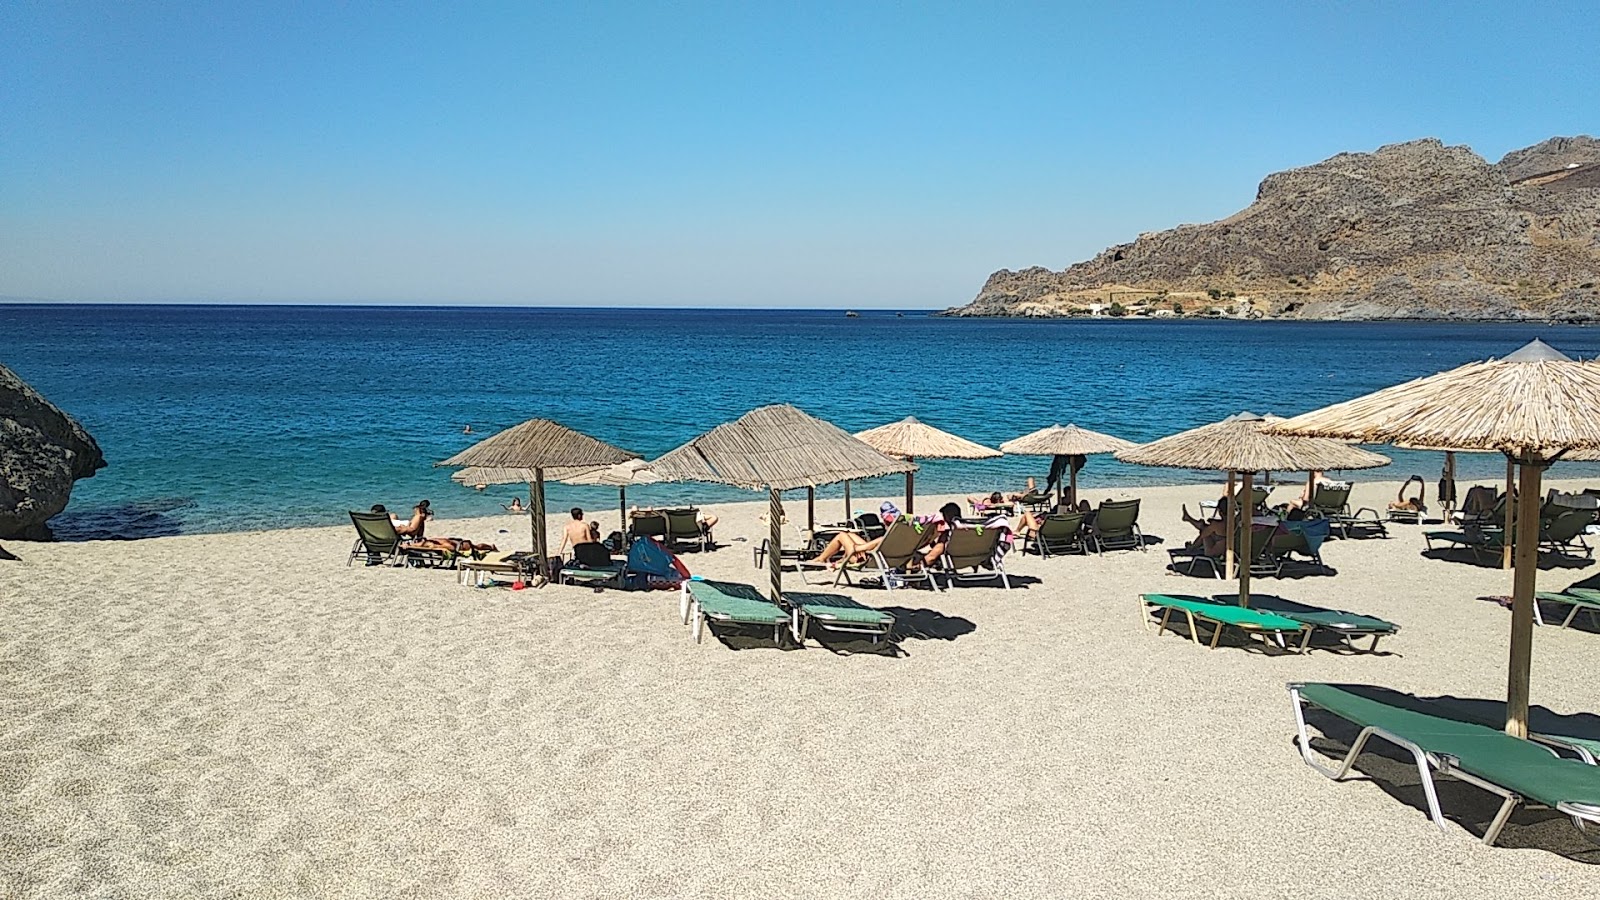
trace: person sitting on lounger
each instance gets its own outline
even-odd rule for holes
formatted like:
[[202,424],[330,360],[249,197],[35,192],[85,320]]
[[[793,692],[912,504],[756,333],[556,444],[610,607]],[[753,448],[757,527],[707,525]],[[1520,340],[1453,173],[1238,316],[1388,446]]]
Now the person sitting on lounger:
[[[813,561],[827,564],[835,569],[839,564],[858,563],[865,560],[866,555],[880,546],[885,537],[868,540],[858,533],[846,531],[835,535]],[[955,527],[960,515],[960,507],[954,503],[947,503],[940,511],[939,516],[930,518],[924,525],[938,529],[938,534],[921,551],[924,563],[929,563],[939,558],[944,552],[949,530]]]
[[593,541],[598,542],[598,537],[591,537],[590,524],[584,521],[584,511],[578,507],[574,507],[570,510],[571,520],[565,525],[562,543],[558,549],[558,553],[564,552],[569,544],[573,546]]
[[967,501],[973,510],[976,516],[982,516],[994,508],[1006,505],[1006,502],[1001,492],[995,491],[986,497],[968,496]]
[[[1226,548],[1227,536],[1226,519],[1222,517],[1211,520],[1202,520],[1189,515],[1185,504],[1181,506],[1181,514],[1184,521],[1196,528],[1198,533],[1195,539],[1188,543],[1187,547],[1192,550],[1197,550],[1210,557],[1220,556]],[[1219,501],[1219,509],[1225,510],[1226,496]]]
[[426,521],[433,516],[429,500],[423,498],[414,508],[412,516],[408,522],[392,517],[395,524],[395,530],[400,536],[421,537],[425,531]]
[[1034,477],[1030,476],[1026,479],[1025,490],[1021,492],[1008,494],[1005,499],[1012,501],[1018,501],[1025,497],[1036,496],[1037,492],[1036,481]]

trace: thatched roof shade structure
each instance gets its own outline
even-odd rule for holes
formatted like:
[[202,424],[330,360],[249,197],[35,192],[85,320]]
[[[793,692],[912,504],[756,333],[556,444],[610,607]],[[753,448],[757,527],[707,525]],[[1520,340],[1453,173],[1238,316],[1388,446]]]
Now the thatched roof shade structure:
[[1419,445],[1460,450],[1498,450],[1520,469],[1513,538],[1514,576],[1506,732],[1526,738],[1541,485],[1542,469],[1572,452],[1600,450],[1600,364],[1574,361],[1537,339],[1504,358],[1473,363],[1290,418],[1271,427],[1274,432],[1368,442]]
[[548,577],[543,481],[547,469],[589,469],[624,462],[637,456],[548,419],[535,418],[497,433],[441,462],[436,466],[475,467],[483,470],[476,475],[485,478],[468,483],[509,483],[512,476],[532,472],[529,482],[532,537],[537,569],[541,575]]
[[666,481],[705,481],[755,490],[766,488],[780,491],[915,471],[914,463],[892,459],[833,424],[811,416],[791,405],[781,404],[757,408],[734,421],[723,424],[649,463],[652,469]]
[[[962,459],[979,459],[1000,457],[1001,452],[930,426],[910,416],[902,420],[856,433],[856,437],[888,456],[904,460],[941,458]],[[914,473],[907,471],[906,477],[905,513],[913,512],[913,499]]]
[[[1280,436],[1264,430],[1271,422],[1282,421],[1244,413],[1204,426],[1116,453],[1118,460],[1149,466],[1226,471],[1229,475],[1227,497],[1250,497],[1253,473],[1263,471],[1317,471],[1373,468],[1389,464],[1389,458],[1336,440]],[[1243,541],[1239,556],[1244,560],[1251,559],[1251,528],[1234,526],[1239,502],[1229,502],[1224,528],[1230,547],[1236,530]],[[1249,606],[1250,566],[1246,561],[1238,566],[1240,605]],[[1236,495],[1232,481],[1235,473],[1243,474],[1243,484]],[[1225,567],[1234,565],[1230,552]]]
[[[626,531],[626,488],[633,485],[656,483],[661,480],[642,459],[635,458],[615,465],[599,467],[560,467],[544,470],[545,480],[574,485],[612,486],[619,489],[622,529]],[[469,486],[517,483],[532,483],[537,479],[532,469],[482,467],[469,467],[452,474],[452,481]]]
[[1150,466],[1240,472],[1284,471],[1296,472],[1364,469],[1389,465],[1388,457],[1340,441],[1310,438],[1290,438],[1265,432],[1263,427],[1280,420],[1244,414],[1197,428],[1118,452],[1114,455],[1121,461]]
[[770,549],[767,555],[773,600],[781,602],[781,491],[803,487],[809,488],[846,481],[916,471],[915,463],[890,458],[835,425],[809,415],[791,405],[781,404],[756,408],[733,422],[724,423],[651,462],[650,467],[664,480],[720,483],[753,490],[766,487],[769,494]]
[[1067,496],[1070,503],[1077,504],[1077,474],[1085,456],[1102,453],[1112,453],[1134,447],[1133,442],[1070,424],[1064,426],[1056,424],[1000,444],[1000,450],[1007,454],[1052,456],[1052,477],[1064,470],[1070,471],[1069,490]]

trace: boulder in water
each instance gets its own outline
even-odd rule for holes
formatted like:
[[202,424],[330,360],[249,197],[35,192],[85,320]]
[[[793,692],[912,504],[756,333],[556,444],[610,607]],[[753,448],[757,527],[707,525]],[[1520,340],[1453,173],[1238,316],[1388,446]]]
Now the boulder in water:
[[96,441],[78,422],[45,399],[4,365],[0,365],[0,539],[46,540],[51,536],[47,521],[66,507],[74,481],[90,476],[107,464]]

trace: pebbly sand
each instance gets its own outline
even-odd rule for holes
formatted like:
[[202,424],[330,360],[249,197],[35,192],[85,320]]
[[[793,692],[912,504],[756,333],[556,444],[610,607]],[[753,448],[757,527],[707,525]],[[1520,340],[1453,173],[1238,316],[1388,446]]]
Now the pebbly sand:
[[[1368,682],[1425,695],[1504,698],[1509,612],[1479,596],[1510,593],[1509,572],[1422,557],[1421,528],[1392,525],[1392,539],[1329,541],[1323,555],[1338,575],[1256,580],[1255,591],[1382,616],[1404,626],[1373,655],[1275,655],[1231,645],[1214,651],[1140,627],[1139,592],[1221,593],[1230,583],[1165,575],[1166,548],[1190,537],[1176,506],[1216,498],[1218,486],[1140,488],[1144,530],[1166,544],[1098,557],[1008,557],[1018,588],[845,592],[903,618],[899,655],[775,649],[759,634],[691,642],[672,592],[470,589],[444,571],[346,567],[350,527],[74,544],[7,543],[24,561],[0,566],[0,897],[1130,897],[1593,897],[1600,886],[1600,850],[1549,811],[1518,812],[1497,849],[1476,841],[1497,802],[1468,786],[1442,782],[1445,810],[1461,819],[1442,835],[1424,815],[1414,770],[1374,757],[1363,767],[1382,780],[1332,783],[1298,759],[1286,681]],[[1535,631],[1533,701],[1562,714],[1599,710],[1600,633],[1544,627]],[[751,557],[765,503],[718,506],[720,550],[682,556],[697,574],[763,583]],[[526,547],[526,518],[436,521],[429,531]],[[1353,500],[1381,508],[1396,485],[1361,483]],[[1559,589],[1593,569],[1542,570],[1540,589]],[[822,520],[841,512],[836,501],[818,504]],[[1092,501],[1129,492],[1086,489]],[[595,511],[610,532],[616,511]]]

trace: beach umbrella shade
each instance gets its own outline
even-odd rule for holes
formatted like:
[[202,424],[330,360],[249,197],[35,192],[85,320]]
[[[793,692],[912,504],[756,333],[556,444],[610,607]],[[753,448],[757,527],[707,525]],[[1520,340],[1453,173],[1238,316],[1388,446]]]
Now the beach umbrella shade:
[[658,483],[662,480],[643,459],[632,459],[613,465],[556,478],[560,482],[571,485],[588,485],[611,486],[619,489],[620,530],[627,532],[627,504],[626,491],[629,486]]
[[[1236,498],[1250,496],[1254,473],[1269,471],[1303,472],[1375,468],[1389,464],[1390,458],[1337,440],[1277,435],[1263,429],[1275,420],[1245,412],[1210,425],[1203,426],[1115,453],[1118,460],[1141,465],[1229,472],[1230,477],[1225,534],[1232,541],[1239,504]],[[1251,545],[1251,528],[1238,527],[1243,543],[1239,551],[1239,604],[1249,606]],[[1237,472],[1244,481],[1236,496],[1233,491],[1231,477]]]
[[1054,456],[1052,471],[1058,471],[1058,466],[1063,466],[1070,470],[1070,489],[1067,496],[1070,504],[1077,505],[1077,466],[1071,465],[1071,458],[1103,453],[1113,453],[1133,448],[1133,442],[1070,424],[1064,426],[1056,424],[1001,444],[999,449],[1004,454]]
[[[856,433],[856,437],[888,456],[909,461],[917,459],[980,459],[1000,457],[1001,452],[930,426],[910,416],[902,420]],[[914,490],[914,472],[908,470],[906,474],[905,513],[913,512]]]
[[530,487],[530,499],[532,542],[537,569],[543,577],[549,578],[543,482],[548,470],[590,469],[625,462],[635,455],[548,419],[535,418],[499,432],[440,462],[436,466],[478,468],[478,479],[467,483],[513,483],[525,478]]
[[1290,418],[1271,427],[1275,433],[1326,437],[1364,442],[1501,452],[1519,471],[1513,544],[1513,601],[1508,674],[1506,732],[1526,738],[1537,563],[1541,479],[1544,468],[1572,454],[1587,455],[1600,449],[1600,364],[1574,361],[1537,339],[1504,358],[1472,363]]
[[781,491],[804,487],[810,488],[847,481],[915,471],[915,463],[889,457],[831,423],[821,420],[788,404],[759,407],[736,420],[718,426],[649,463],[653,471],[665,481],[697,481],[724,484],[751,490],[768,489],[770,547],[767,555],[772,599],[778,603],[782,596],[781,569]]

